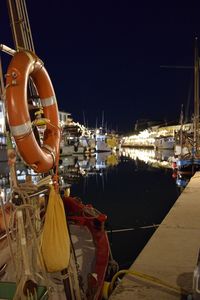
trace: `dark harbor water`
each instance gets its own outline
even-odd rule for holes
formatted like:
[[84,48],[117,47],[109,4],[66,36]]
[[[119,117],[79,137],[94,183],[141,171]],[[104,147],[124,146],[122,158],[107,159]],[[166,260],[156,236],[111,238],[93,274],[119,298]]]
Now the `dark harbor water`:
[[[61,183],[65,186],[70,184],[71,195],[78,197],[86,204],[91,204],[98,210],[107,215],[108,219],[106,223],[112,252],[114,258],[119,264],[121,268],[126,268],[130,266],[143,248],[156,229],[155,225],[160,224],[180,194],[182,188],[178,187],[184,182],[182,177],[177,180],[173,174],[169,160],[171,153],[167,152],[156,153],[152,150],[141,150],[127,149],[122,152],[112,156],[108,153],[102,153],[89,158],[82,156],[74,156],[62,157],[60,163],[60,175]],[[0,188],[5,189],[5,193],[10,192],[8,177],[7,163],[5,161],[5,167],[1,162]],[[28,171],[26,167],[22,164],[17,166],[18,181],[24,181]],[[37,181],[37,176],[33,176],[32,179]]]
[[[91,203],[95,208],[108,215],[108,221],[106,225],[107,229],[112,231],[109,235],[113,257],[119,264],[121,268],[129,267],[143,248],[156,229],[154,228],[147,228],[145,229],[139,228],[160,223],[166,215],[180,194],[180,191],[176,184],[176,182],[172,176],[172,169],[149,165],[147,161],[141,160],[136,156],[134,160],[129,154],[128,156],[120,156],[118,159],[118,165],[108,167],[101,172],[81,177],[78,183],[74,183],[71,188],[71,195],[80,197],[84,203]],[[115,232],[116,230],[134,228],[134,230],[130,230],[119,232]]]

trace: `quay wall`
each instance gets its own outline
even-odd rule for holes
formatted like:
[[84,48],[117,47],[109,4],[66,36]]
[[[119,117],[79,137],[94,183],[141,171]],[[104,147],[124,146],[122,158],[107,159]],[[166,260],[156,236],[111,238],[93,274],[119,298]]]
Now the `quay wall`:
[[[193,273],[197,263],[200,245],[200,172],[196,172],[165,218],[134,262],[128,271],[131,273],[138,272],[144,274],[143,278],[129,274],[125,275],[120,283],[114,290],[108,300],[139,300],[144,299],[153,300],[157,299],[164,300],[187,299],[183,294],[192,294]],[[137,241],[132,241],[133,248]],[[143,279],[147,274],[149,279]],[[162,282],[163,284],[157,283]]]

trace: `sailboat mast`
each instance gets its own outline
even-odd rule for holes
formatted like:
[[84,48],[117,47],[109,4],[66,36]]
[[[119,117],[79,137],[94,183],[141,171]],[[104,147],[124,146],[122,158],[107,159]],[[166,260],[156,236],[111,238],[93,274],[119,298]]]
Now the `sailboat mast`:
[[[25,0],[7,0],[8,13],[9,15],[10,22],[13,38],[14,45],[16,50],[27,49],[25,50],[30,50],[33,52],[35,52],[33,41],[30,24]],[[29,94],[29,98],[35,99],[39,98],[35,87],[32,80],[30,78],[29,83],[29,88],[28,90]]]
[[195,40],[195,44],[194,63],[194,147],[195,153],[198,148],[199,144],[199,64],[198,47],[198,43],[197,45],[198,40],[196,36]]
[[102,111],[102,130],[104,126],[104,111]]
[[181,124],[180,129],[180,139],[181,153],[181,158],[183,154],[183,105],[182,103],[181,107],[180,122],[180,126]]
[[13,40],[15,45],[15,50],[24,49],[30,50],[34,52],[35,52],[34,47],[31,30],[27,11],[25,0],[7,0],[8,11],[9,15],[11,28],[13,36]]

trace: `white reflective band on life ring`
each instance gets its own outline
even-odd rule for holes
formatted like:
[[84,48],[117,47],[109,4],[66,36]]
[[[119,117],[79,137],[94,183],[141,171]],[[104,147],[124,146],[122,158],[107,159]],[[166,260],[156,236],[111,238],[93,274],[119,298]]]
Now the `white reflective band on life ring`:
[[[6,104],[10,129],[15,141],[17,149],[24,162],[38,173],[46,173],[55,167],[59,156],[60,142],[59,113],[54,89],[50,78],[41,60],[32,52],[25,50],[21,50],[15,53],[9,65],[7,72],[10,75],[6,77]],[[32,126],[31,115],[28,99],[29,95],[28,90],[28,84],[30,77],[38,93],[38,97],[41,103],[40,113],[42,118],[36,119],[39,123],[43,120],[45,120],[42,125],[45,125],[43,137],[43,143],[39,143],[38,140],[33,131],[33,126],[37,126],[36,121]],[[48,146],[43,147],[43,144]]]
[[53,96],[48,98],[42,99],[41,98],[42,104],[43,107],[47,107],[52,105],[56,103],[57,102],[55,96]]
[[16,136],[20,136],[28,134],[32,129],[31,122],[29,121],[21,125],[14,126],[10,126],[11,131],[12,135],[16,137]]

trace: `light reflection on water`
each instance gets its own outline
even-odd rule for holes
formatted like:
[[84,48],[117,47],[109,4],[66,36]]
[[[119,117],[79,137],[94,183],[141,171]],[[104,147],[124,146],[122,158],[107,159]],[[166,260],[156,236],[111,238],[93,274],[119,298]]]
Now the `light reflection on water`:
[[[160,223],[163,219],[176,200],[179,194],[175,181],[172,177],[172,170],[170,169],[171,151],[159,152],[149,150],[129,149],[127,148],[113,154],[109,153],[98,153],[91,157],[86,157],[82,155],[74,156],[62,157],[59,170],[60,176],[60,181],[63,186],[71,185],[71,195],[79,197],[86,203],[90,203],[108,216],[107,228],[110,230],[129,229],[133,230],[115,233],[109,233],[109,237],[114,257],[119,263],[121,267],[127,267],[132,263],[144,246],[155,230],[155,228],[142,229],[142,227]],[[25,176],[28,172],[26,168],[21,167],[18,171],[18,180],[25,180]],[[37,180],[37,176],[33,176],[34,180]]]
[[138,159],[145,162],[147,164],[157,167],[171,168],[171,166],[172,158],[174,154],[173,150],[168,150],[156,151],[152,149],[140,149],[128,148],[124,148],[122,152],[122,156],[128,157],[134,160],[136,160]]
[[[121,267],[127,267],[132,263],[144,246],[155,230],[155,228],[142,229],[142,227],[160,223],[174,203],[179,195],[179,191],[176,185],[176,181],[172,178],[171,159],[172,152],[157,153],[152,150],[129,149],[127,148],[117,155],[118,164],[105,168],[105,164],[101,164],[103,167],[100,172],[94,172],[91,177],[90,171],[87,176],[81,178],[78,183],[74,183],[71,188],[72,195],[76,195],[81,198],[85,202],[91,203],[99,210],[107,214],[108,218],[108,229],[113,231],[121,229],[133,229],[135,230],[125,231],[109,234],[114,258],[119,262]],[[109,154],[104,154],[105,157]]]

